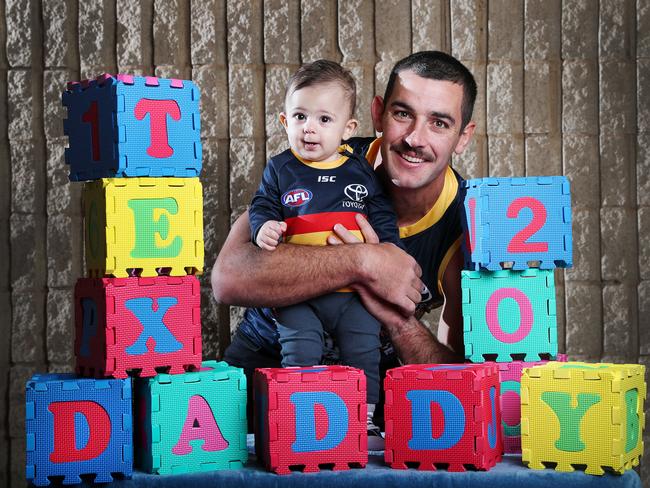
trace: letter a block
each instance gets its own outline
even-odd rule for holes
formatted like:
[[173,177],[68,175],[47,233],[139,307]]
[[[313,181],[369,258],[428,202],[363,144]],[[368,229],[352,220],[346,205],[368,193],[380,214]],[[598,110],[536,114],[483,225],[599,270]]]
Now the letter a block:
[[26,385],[26,479],[38,486],[47,486],[52,481],[60,481],[64,484],[78,484],[84,480],[99,483],[112,482],[116,473],[127,477],[131,475],[133,462],[131,387],[130,380],[102,379],[83,379],[70,374],[33,375]]
[[643,449],[642,433],[645,425],[644,404],[646,385],[644,381],[645,367],[641,365],[623,364],[591,364],[575,362],[561,363],[552,362],[545,365],[524,370],[521,381],[521,427],[522,461],[531,469],[545,469],[545,463],[555,464],[555,470],[568,472],[583,468],[587,474],[602,475],[606,470],[621,473],[637,465]]
[[162,276],[151,278],[125,278],[79,279],[75,287],[75,315],[76,333],[75,350],[77,373],[87,376],[111,376],[124,379],[129,371],[144,377],[156,376],[156,368],[169,368],[169,373],[176,374],[200,367],[202,350],[200,306],[200,284],[195,276],[175,277]]
[[88,274],[92,277],[111,275],[117,277],[126,277],[132,274],[149,277],[156,276],[158,268],[166,268],[172,276],[202,273],[204,253],[203,231],[202,186],[197,178],[110,178],[84,184],[83,195],[86,242],[86,258]]
[[65,162],[70,165],[70,181],[91,180],[108,177],[198,177],[201,170],[202,151],[200,137],[199,94],[198,89],[191,81],[122,75],[113,76],[106,74],[95,79],[69,83],[62,97],[63,105],[67,107],[67,118],[64,122],[64,131],[69,139],[69,147],[65,151]]
[[204,361],[200,371],[176,375],[160,374],[153,378],[136,380],[136,427],[134,432],[136,447],[136,463],[143,471],[162,475],[201,471],[242,468],[247,459],[246,378],[242,370],[228,365],[224,362]]
[[475,469],[488,470],[500,461],[503,448],[500,428],[499,389],[498,368],[493,364],[443,365],[409,365],[389,370],[384,381],[386,399],[385,410],[386,433],[385,462],[395,469],[405,469],[415,467],[420,470],[435,470],[446,467],[450,471],[464,471],[470,466]]
[[532,361],[555,358],[557,354],[557,325],[554,277],[553,270],[528,269],[523,271],[502,270],[494,272],[484,271],[461,271],[462,304],[464,331],[465,357],[476,364],[490,358],[500,362],[506,362],[515,359]]
[[367,409],[365,376],[361,370],[344,366],[315,366],[304,368],[272,368],[256,369],[254,377],[255,420],[255,445],[258,459],[263,462],[267,469],[278,474],[287,474],[292,471],[315,472],[326,466],[336,470],[345,470],[351,467],[365,467],[368,461],[366,419]]
[[464,202],[466,234],[469,238],[465,248],[465,268],[473,270],[484,268],[493,271],[502,269],[504,263],[512,263],[512,269],[521,270],[531,267],[531,262],[538,262],[541,269],[572,266],[572,242],[570,188],[568,180],[562,176],[547,177],[501,178],[484,178],[468,180],[463,184],[466,193]]

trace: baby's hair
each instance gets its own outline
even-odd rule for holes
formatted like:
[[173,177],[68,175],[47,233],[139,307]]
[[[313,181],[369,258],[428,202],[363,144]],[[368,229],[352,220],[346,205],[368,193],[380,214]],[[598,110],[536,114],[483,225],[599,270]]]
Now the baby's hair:
[[350,116],[353,117],[356,107],[356,85],[354,79],[349,71],[337,63],[332,61],[322,59],[301,66],[291,77],[288,82],[285,96],[285,100],[289,95],[298,90],[314,85],[335,82],[339,84],[344,89],[350,104]]

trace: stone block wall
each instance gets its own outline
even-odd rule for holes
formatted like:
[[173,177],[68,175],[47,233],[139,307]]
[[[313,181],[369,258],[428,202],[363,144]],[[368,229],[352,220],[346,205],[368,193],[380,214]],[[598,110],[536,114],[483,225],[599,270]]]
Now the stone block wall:
[[[206,262],[202,303],[205,357],[220,357],[241,312],[214,303],[209,286],[210,269],[233,220],[246,208],[268,157],[287,146],[278,118],[287,77],[301,63],[328,57],[350,68],[358,82],[360,134],[373,133],[368,108],[373,95],[382,93],[393,62],[414,51],[434,48],[450,52],[468,65],[477,78],[479,92],[475,113],[477,130],[472,144],[455,165],[465,177],[564,174],[572,181],[574,228],[574,268],[557,274],[560,349],[576,359],[639,362],[650,366],[650,189],[650,2],[639,0],[229,0],[3,0],[0,7],[0,318],[0,486],[24,486],[24,383],[34,372],[68,371],[72,369],[73,285],[84,272],[80,185],[69,183],[62,155],[67,141],[63,135],[60,96],[66,81],[117,72],[193,79],[201,90]],[[640,471],[646,484],[650,484],[650,463]],[[435,313],[426,319],[433,325],[438,320]]]

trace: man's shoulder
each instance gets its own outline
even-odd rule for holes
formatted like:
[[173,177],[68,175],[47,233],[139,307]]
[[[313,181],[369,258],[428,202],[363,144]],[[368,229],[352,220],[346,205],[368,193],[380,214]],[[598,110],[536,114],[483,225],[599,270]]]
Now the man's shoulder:
[[362,156],[369,160],[370,164],[374,163],[374,156],[372,156],[371,150],[375,145],[374,143],[379,140],[375,137],[354,137],[344,142],[349,145],[352,149],[355,154]]

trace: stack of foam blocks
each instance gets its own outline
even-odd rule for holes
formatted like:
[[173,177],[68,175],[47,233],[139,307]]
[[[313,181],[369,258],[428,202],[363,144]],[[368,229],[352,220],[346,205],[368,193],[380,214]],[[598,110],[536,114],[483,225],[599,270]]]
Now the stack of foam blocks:
[[76,375],[35,375],[26,386],[27,478],[37,485],[48,485],[52,479],[67,484],[84,481],[109,482],[115,475],[130,476],[134,461],[144,470],[158,474],[240,467],[246,460],[246,382],[242,371],[214,361],[202,362],[201,337],[200,288],[197,276],[203,269],[202,187],[198,179],[201,169],[199,91],[191,81],[122,75],[102,75],[96,79],[69,83],[61,99],[68,112],[63,128],[70,141],[65,156],[72,181],[84,181],[83,204],[87,277],[79,279],[75,287]]

